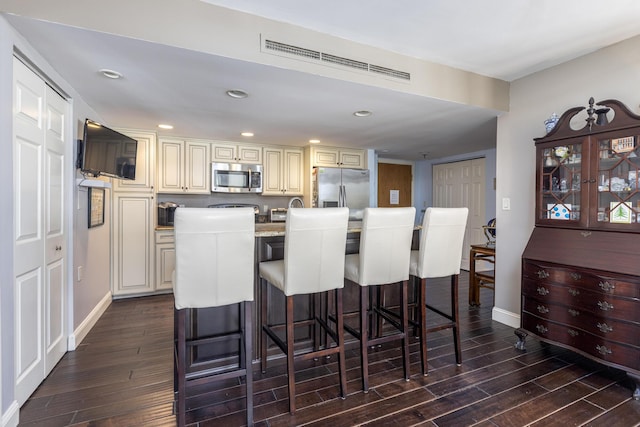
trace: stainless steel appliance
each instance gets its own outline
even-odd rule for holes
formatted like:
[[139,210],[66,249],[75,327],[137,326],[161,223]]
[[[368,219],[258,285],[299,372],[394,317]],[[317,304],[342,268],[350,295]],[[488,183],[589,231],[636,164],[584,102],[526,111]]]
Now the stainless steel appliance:
[[287,209],[285,208],[275,208],[271,209],[270,217],[270,221],[273,222],[284,222],[286,221],[287,213]]
[[262,171],[262,165],[256,164],[222,163],[214,162],[211,165],[211,192],[239,193],[262,193],[262,184],[263,180]]
[[158,226],[173,226],[174,224],[175,209],[179,206],[177,203],[171,202],[162,202],[158,204]]
[[369,171],[365,170],[315,167],[312,174],[313,192],[312,203],[312,207],[349,207],[349,220],[362,220],[364,208],[369,206]]

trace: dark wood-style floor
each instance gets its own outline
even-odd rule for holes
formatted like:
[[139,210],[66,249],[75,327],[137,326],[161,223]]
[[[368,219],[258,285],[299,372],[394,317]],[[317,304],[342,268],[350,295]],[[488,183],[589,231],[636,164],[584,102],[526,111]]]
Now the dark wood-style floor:
[[[442,331],[428,336],[430,373],[426,378],[419,374],[418,342],[414,339],[411,346],[412,376],[408,383],[403,380],[399,349],[391,345],[370,351],[370,391],[365,395],[360,389],[359,358],[355,347],[351,345],[347,353],[348,397],[344,400],[338,398],[336,362],[324,360],[297,366],[297,413],[293,416],[288,414],[285,366],[273,363],[264,376],[255,368],[255,417],[257,426],[450,426],[591,426],[640,426],[640,402],[631,399],[632,384],[623,372],[595,364],[571,352],[528,338],[526,353],[515,349],[513,329],[491,320],[492,291],[481,291],[482,306],[470,308],[467,303],[467,273],[461,275],[460,304],[463,357],[463,365],[456,367],[450,331]],[[76,351],[68,353],[20,410],[20,425],[55,426],[174,426],[172,341],[173,335],[173,301],[170,295],[114,301]],[[201,426],[235,426],[244,424],[244,386],[232,380],[213,390],[203,390],[189,399],[188,424]],[[437,306],[446,307],[448,280],[430,283],[429,294]]]

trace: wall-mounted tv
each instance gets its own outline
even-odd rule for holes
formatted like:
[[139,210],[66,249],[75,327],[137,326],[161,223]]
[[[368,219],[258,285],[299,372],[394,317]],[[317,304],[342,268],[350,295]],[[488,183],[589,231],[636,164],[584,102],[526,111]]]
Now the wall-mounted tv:
[[134,180],[136,170],[137,140],[117,132],[90,119],[86,119],[84,126],[84,135],[82,143],[82,160],[80,167],[82,172],[96,176],[104,175],[116,178]]

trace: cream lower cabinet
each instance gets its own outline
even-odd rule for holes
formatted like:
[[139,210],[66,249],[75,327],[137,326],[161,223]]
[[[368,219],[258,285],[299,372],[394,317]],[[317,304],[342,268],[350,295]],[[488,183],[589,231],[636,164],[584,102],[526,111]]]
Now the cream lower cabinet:
[[112,277],[113,283],[112,290],[114,297],[128,296],[151,293],[155,291],[154,273],[154,218],[155,200],[153,194],[114,192],[112,210],[112,234],[113,238],[112,271]]
[[156,240],[155,247],[156,273],[155,277],[156,281],[156,290],[161,291],[168,291],[173,289],[172,277],[175,266],[175,242],[173,230],[157,230],[155,234]]
[[296,196],[303,195],[303,149],[295,149],[271,147],[264,147],[263,195]]

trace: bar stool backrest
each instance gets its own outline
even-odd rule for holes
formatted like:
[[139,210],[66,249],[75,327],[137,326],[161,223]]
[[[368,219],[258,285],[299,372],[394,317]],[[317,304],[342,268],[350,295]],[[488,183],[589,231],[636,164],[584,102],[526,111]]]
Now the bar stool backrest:
[[173,283],[175,304],[175,308],[198,308],[222,306],[247,301],[254,301],[255,214],[252,208],[220,209],[198,208],[176,208],[174,220],[176,257]]
[[444,277],[459,274],[466,226],[468,214],[468,208],[435,208],[431,207],[426,210],[423,221],[421,233],[419,253],[417,260],[417,266],[412,266],[411,273],[420,278],[431,278]]
[[359,271],[355,273],[359,278],[356,282],[364,286],[393,283],[408,280],[411,246],[415,217],[415,207],[405,208],[365,208],[363,219],[359,253]]
[[292,208],[287,211],[285,230],[284,276],[284,292],[286,296],[324,292],[333,289],[344,288],[344,256],[345,252],[349,210],[345,208],[328,208],[318,209]]

